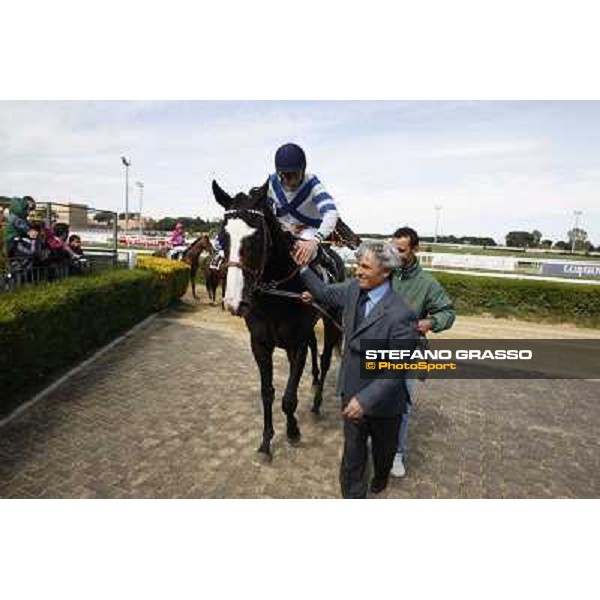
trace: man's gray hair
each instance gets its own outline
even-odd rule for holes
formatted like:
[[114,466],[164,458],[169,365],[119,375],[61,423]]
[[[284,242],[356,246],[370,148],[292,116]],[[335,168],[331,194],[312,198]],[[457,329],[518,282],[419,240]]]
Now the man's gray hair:
[[360,261],[366,254],[373,255],[377,260],[381,268],[392,270],[399,268],[401,265],[401,257],[394,245],[389,242],[363,242],[356,252],[356,259]]

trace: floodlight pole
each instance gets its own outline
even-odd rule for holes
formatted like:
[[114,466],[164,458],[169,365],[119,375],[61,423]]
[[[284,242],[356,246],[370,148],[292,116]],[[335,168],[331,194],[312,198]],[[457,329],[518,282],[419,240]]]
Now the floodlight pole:
[[571,252],[574,253],[575,249],[575,244],[576,238],[579,222],[579,217],[582,213],[583,212],[579,210],[575,210],[573,214],[574,214],[575,218],[575,222],[572,239]]
[[144,183],[137,180],[136,185],[138,186],[139,190],[139,233],[141,236],[143,232],[142,225],[142,217],[143,197]]
[[436,213],[435,233],[434,236],[434,243],[437,243],[438,234],[439,222],[440,212],[442,208],[442,206],[440,205],[436,205],[434,206]]
[[125,237],[128,232],[129,204],[129,166],[131,165],[131,161],[124,156],[121,156],[121,160],[125,168],[125,222]]

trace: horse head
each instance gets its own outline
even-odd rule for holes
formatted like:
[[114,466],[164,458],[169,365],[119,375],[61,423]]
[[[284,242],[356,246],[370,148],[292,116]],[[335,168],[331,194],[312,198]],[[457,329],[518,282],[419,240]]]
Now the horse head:
[[267,202],[268,181],[262,186],[253,188],[247,193],[239,193],[233,197],[226,193],[214,180],[211,186],[216,200],[225,210],[223,229],[227,272],[225,306],[232,314],[243,316],[248,314],[253,295],[257,290],[259,285],[264,279],[268,261],[273,252],[274,245],[280,242],[283,235],[275,217]]
[[183,253],[182,260],[191,265],[195,260],[197,261],[202,252],[206,252],[210,255],[214,254],[215,249],[210,240],[209,236],[206,234],[201,234],[197,239],[193,241]]

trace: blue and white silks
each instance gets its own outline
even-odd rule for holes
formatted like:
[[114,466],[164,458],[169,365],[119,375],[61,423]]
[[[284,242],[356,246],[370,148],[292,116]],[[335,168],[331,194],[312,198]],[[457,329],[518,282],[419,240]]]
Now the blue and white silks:
[[277,217],[283,226],[298,231],[298,237],[305,239],[317,238],[321,241],[329,236],[334,230],[338,217],[337,209],[334,201],[323,185],[315,175],[306,173],[301,185],[294,191],[285,190],[276,174],[269,175],[269,181],[268,198]]

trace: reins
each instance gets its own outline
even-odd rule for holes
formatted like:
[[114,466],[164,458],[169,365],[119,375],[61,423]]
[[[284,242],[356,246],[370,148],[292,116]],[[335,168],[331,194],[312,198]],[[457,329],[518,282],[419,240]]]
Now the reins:
[[[263,284],[257,288],[257,291],[262,294],[288,298],[303,302],[301,293],[275,289],[274,287],[269,287]],[[313,300],[310,304],[313,307],[324,316],[330,319],[339,331],[343,332],[343,328],[333,316],[324,308],[319,304]]]

